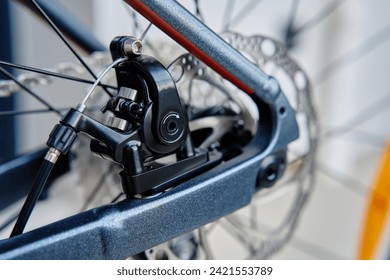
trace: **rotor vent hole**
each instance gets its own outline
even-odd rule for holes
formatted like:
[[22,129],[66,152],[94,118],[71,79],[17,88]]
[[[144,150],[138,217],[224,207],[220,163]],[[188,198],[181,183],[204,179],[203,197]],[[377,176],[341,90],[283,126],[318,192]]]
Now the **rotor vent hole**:
[[262,42],[261,49],[264,54],[269,57],[272,57],[276,52],[276,48],[275,43],[268,39],[267,39]]
[[305,76],[302,71],[297,71],[294,75],[294,82],[298,90],[302,90],[301,91],[307,88],[307,80]]

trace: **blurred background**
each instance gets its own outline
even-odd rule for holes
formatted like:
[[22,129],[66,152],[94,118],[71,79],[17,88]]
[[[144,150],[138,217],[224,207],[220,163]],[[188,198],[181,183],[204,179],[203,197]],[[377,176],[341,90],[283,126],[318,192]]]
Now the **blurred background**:
[[[249,36],[257,34],[267,36],[288,45],[291,57],[301,66],[311,80],[312,88],[312,98],[320,126],[319,142],[315,170],[315,186],[299,219],[298,225],[290,241],[271,258],[278,259],[353,259],[357,257],[370,190],[380,175],[379,168],[386,151],[390,128],[390,94],[389,89],[390,53],[390,2],[385,0],[271,0],[230,0],[204,1],[180,0],[192,12],[196,11],[196,2],[205,21],[215,32],[230,30]],[[2,29],[0,42],[9,42],[7,56],[0,59],[36,67],[53,69],[62,62],[75,61],[74,57],[47,25],[21,5],[12,1],[2,0],[1,13],[5,13],[8,6],[8,17],[1,16],[11,27],[9,33]],[[122,35],[134,35],[147,26],[147,22],[139,16],[137,22],[140,26],[137,30],[133,24],[134,15],[121,1],[87,0],[60,0],[60,4],[68,8],[106,47],[114,36]],[[32,151],[42,146],[52,128],[58,121],[56,114],[38,114],[1,118],[0,122],[2,131],[0,139],[1,146],[0,151],[3,163],[17,155]],[[49,103],[58,104],[62,107],[75,106],[83,96],[79,86],[67,81],[59,81],[49,87],[37,86],[37,90]],[[10,97],[7,105],[4,97],[0,100],[3,111],[13,107],[19,110],[32,110],[41,106],[35,100],[19,93]],[[390,253],[390,224],[387,218],[375,258],[388,258]],[[146,38],[150,41],[173,43],[153,26]],[[64,188],[56,192],[63,197],[63,204],[74,205],[74,198]],[[9,214],[19,207],[21,203],[0,213],[0,222],[6,220]],[[53,206],[44,206],[38,213],[45,216]],[[283,201],[275,199],[273,206],[278,209]],[[385,214],[389,203],[387,199],[381,213]],[[235,258],[222,252],[219,258]],[[47,222],[51,218],[42,218],[37,224]],[[3,230],[1,237],[7,236],[7,230]]]

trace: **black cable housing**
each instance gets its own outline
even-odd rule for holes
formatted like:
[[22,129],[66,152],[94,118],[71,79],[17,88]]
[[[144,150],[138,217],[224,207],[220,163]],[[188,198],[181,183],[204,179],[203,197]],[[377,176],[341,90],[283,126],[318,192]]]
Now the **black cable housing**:
[[20,213],[13,229],[10,236],[11,237],[22,234],[32,212],[39,197],[40,196],[48,178],[55,164],[45,159],[41,165],[37,175],[34,181],[31,189],[24,204]]

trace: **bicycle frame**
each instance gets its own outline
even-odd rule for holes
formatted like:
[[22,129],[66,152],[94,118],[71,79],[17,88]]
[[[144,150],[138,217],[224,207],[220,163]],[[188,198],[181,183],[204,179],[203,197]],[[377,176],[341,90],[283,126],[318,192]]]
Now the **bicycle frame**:
[[[167,192],[151,199],[130,199],[114,204],[102,206],[32,231],[0,242],[0,259],[122,259],[141,252],[151,247],[176,237],[215,220],[247,205],[255,192],[265,186],[258,183],[264,173],[265,162],[285,161],[286,145],[298,137],[298,130],[293,110],[275,80],[265,74],[174,0],[124,0],[129,4],[205,63],[251,96],[257,105],[261,115],[257,132],[250,144],[244,148],[244,152],[233,159],[179,185]],[[284,172],[283,164],[280,164],[279,176]]]

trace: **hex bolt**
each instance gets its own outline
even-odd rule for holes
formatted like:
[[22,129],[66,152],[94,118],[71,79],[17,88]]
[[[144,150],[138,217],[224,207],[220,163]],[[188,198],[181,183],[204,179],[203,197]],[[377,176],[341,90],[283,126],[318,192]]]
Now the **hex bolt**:
[[123,44],[123,49],[124,53],[128,56],[133,55],[141,55],[143,51],[143,45],[142,41],[139,40],[134,37],[128,37]]
[[274,162],[266,167],[264,171],[264,175],[263,175],[265,180],[271,183],[272,182],[274,182],[277,178],[278,172],[278,168],[276,164]]
[[270,155],[262,161],[258,174],[257,179],[257,188],[266,188],[271,187],[284,172],[285,166],[285,159],[283,156],[277,155]]
[[162,137],[165,141],[169,143],[173,143],[179,140],[181,137],[183,133],[184,129],[183,121],[179,114],[175,112],[171,112],[164,117],[160,125],[160,132]]

